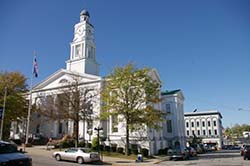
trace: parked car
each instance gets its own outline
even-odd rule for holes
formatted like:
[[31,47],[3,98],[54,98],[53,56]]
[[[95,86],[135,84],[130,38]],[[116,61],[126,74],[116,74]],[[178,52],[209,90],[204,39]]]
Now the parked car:
[[243,153],[243,159],[246,160],[246,159],[250,160],[250,144],[249,146],[245,146]]
[[87,148],[70,148],[65,151],[61,151],[55,152],[53,153],[53,157],[58,161],[63,160],[74,161],[80,163],[78,164],[82,164],[86,162],[92,162],[99,161],[100,159],[100,157],[98,153],[96,152],[91,152],[91,150]]
[[179,147],[175,147],[177,148],[169,149],[168,151],[168,155],[170,160],[184,160],[189,159],[190,155],[189,156],[189,151],[186,149]]
[[32,159],[28,156],[24,154],[17,150],[17,146],[15,144],[3,141],[0,141],[0,165],[3,166],[32,166]]

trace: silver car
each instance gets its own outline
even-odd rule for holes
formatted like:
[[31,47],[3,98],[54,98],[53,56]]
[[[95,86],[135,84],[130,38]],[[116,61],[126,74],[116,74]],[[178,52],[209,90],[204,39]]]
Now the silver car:
[[98,153],[96,152],[91,152],[91,150],[87,148],[70,148],[65,151],[61,151],[55,152],[53,153],[53,157],[58,161],[63,160],[74,161],[79,163],[80,164],[84,163],[85,162],[91,162],[100,161],[100,157]]

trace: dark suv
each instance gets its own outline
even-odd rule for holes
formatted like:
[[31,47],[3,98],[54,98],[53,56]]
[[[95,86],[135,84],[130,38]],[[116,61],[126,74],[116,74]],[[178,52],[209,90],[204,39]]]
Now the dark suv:
[[17,150],[17,146],[14,144],[8,142],[2,141],[0,141],[0,166],[32,166],[32,160],[29,156],[25,155]]

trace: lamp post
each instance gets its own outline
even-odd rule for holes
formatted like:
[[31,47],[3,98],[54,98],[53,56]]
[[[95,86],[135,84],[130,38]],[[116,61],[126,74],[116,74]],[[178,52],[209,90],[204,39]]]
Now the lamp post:
[[96,129],[96,127],[93,129],[97,131],[98,147],[98,152],[100,155],[100,130],[104,130],[103,129],[102,127],[97,127]]

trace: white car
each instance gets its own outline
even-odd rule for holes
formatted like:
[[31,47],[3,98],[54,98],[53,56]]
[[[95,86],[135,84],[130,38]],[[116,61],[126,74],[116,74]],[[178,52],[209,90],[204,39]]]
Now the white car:
[[61,151],[55,152],[53,153],[53,157],[58,161],[63,160],[74,161],[80,163],[78,164],[82,164],[86,162],[91,162],[100,161],[100,157],[98,153],[96,152],[91,152],[91,150],[87,148],[70,148],[65,151]]

